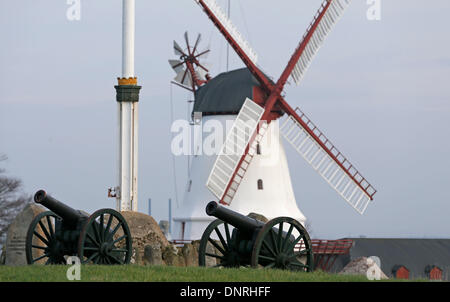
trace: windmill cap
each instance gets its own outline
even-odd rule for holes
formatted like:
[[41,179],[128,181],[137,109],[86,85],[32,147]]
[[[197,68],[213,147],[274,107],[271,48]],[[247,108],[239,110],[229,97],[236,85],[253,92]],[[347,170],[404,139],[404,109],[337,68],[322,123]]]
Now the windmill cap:
[[254,99],[254,86],[260,86],[259,82],[255,79],[251,72],[246,68],[242,68],[222,73],[213,78],[206,84],[200,87],[195,94],[195,100],[192,112],[201,112],[206,115],[238,114],[246,99],[247,98]]

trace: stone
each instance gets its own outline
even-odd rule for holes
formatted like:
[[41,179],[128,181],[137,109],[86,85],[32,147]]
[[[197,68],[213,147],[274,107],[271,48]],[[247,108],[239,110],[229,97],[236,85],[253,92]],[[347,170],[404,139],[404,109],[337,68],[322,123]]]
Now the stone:
[[[217,262],[217,258],[211,257],[206,257],[205,265],[208,267],[216,266],[218,264]],[[208,244],[206,246],[206,252],[209,253],[213,254],[220,255],[220,253],[209,241]],[[216,241],[220,246],[221,244],[221,243]]]
[[200,244],[200,240],[195,240],[191,242],[191,243],[196,255],[197,255],[197,261],[198,263],[199,248]]
[[152,243],[154,244],[146,245],[144,248],[144,258],[143,260],[145,265],[152,265],[159,266],[164,264],[162,259],[162,255],[161,246],[159,243]]
[[176,247],[172,245],[170,245],[165,248],[162,253],[162,258],[164,261],[166,265],[171,266],[179,266],[177,267],[185,266],[184,259],[183,257]]
[[[208,241],[206,248],[206,252],[208,253],[220,255],[221,253],[209,242]],[[205,260],[206,263],[205,264],[206,267],[211,267],[217,265],[217,260],[216,258],[207,256]],[[195,251],[196,257],[197,258],[196,263],[198,263],[199,251],[200,244],[201,240],[197,240],[192,242],[192,245]],[[217,241],[215,242],[217,242],[220,247],[221,245],[221,243]]]
[[182,250],[182,254],[184,258],[185,262],[185,266],[198,266],[198,252],[195,248],[193,244],[189,243],[187,243],[183,245]]
[[27,265],[25,248],[27,231],[33,219],[39,214],[47,210],[38,204],[30,203],[19,213],[9,227],[7,233],[7,237],[5,245],[5,265],[10,265],[14,266],[19,265]]
[[121,213],[127,222],[133,239],[132,246],[136,248],[136,252],[133,252],[132,263],[139,264],[144,264],[145,246],[156,244],[159,244],[162,250],[171,245],[166,238],[155,220],[150,216],[142,213],[129,211],[125,211]]
[[0,265],[4,265],[5,263],[6,250],[6,246],[3,246],[0,252],[1,253],[0,256]]
[[269,220],[264,216],[260,214],[255,213],[251,212],[253,213],[249,213],[247,216],[251,218],[256,219],[264,223],[267,223]]
[[348,275],[363,275],[369,278],[378,279],[389,279],[386,275],[372,258],[364,257],[360,257],[355,259],[349,263],[343,268],[339,274]]

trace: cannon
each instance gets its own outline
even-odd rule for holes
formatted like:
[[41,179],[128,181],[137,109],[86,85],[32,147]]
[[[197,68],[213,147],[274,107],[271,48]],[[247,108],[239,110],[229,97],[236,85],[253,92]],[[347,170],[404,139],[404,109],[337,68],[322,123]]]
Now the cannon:
[[310,238],[305,228],[295,219],[288,217],[281,217],[275,218],[265,223],[256,219],[246,216],[219,205],[214,200],[206,205],[206,213],[217,218],[208,225],[202,236],[199,247],[199,266],[232,267],[246,266],[284,269],[309,272],[313,270],[313,252]]
[[74,209],[48,195],[43,189],[34,194],[34,201],[50,210],[39,214],[32,221],[28,229],[25,245],[27,264],[66,264],[67,256],[77,256],[82,263],[105,264],[129,264],[132,253],[132,237],[127,222],[120,213],[112,209],[101,209],[90,215]]

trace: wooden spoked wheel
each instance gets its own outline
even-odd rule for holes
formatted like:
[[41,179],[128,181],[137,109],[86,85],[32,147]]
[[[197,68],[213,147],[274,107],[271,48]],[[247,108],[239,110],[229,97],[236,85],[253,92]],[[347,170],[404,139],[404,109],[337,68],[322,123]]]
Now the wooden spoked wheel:
[[313,271],[313,254],[311,241],[305,228],[295,219],[288,217],[279,217],[269,221],[261,230],[258,234],[254,244],[251,261],[252,267],[259,267],[284,269],[309,272]]
[[81,232],[78,243],[78,254],[82,263],[101,264],[129,264],[132,254],[132,237],[128,226],[122,215],[118,212],[112,209],[101,209],[92,214],[88,219],[84,225]]
[[47,265],[52,264],[65,264],[65,260],[64,256],[61,252],[60,243],[56,240],[55,229],[56,221],[61,221],[60,217],[50,211],[46,211],[39,214],[33,219],[28,229],[27,234],[25,247],[27,263],[30,264],[43,264]]
[[[200,242],[199,251],[199,265],[202,266],[225,267],[239,267],[241,263],[241,260],[237,251],[235,251],[235,247],[233,233],[234,227],[218,219],[210,223],[204,232]],[[213,265],[209,264],[213,262]]]

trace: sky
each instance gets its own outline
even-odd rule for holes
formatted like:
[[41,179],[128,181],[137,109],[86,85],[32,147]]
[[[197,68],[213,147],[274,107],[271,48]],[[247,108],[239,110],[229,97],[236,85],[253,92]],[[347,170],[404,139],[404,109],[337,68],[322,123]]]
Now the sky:
[[[285,144],[294,190],[299,206],[310,222],[313,238],[331,239],[356,236],[382,237],[450,238],[450,201],[447,191],[450,181],[450,87],[450,39],[448,34],[450,2],[445,0],[381,0],[381,20],[368,20],[366,0],[353,0],[351,6],[323,45],[300,86],[288,85],[285,89],[286,99],[292,107],[300,107],[358,169],[378,191],[363,217],[354,211],[289,145]],[[114,86],[121,71],[121,0],[81,0],[80,20],[69,21],[66,14],[69,6],[65,0],[0,1],[0,153],[8,155],[8,161],[2,165],[10,175],[23,179],[25,193],[32,194],[41,188],[75,208],[91,212],[100,208],[115,207],[115,200],[107,197],[107,188],[117,186],[117,109]],[[187,117],[189,93],[169,84],[175,75],[166,60],[173,59],[173,39],[181,43],[185,30],[193,38],[202,33],[201,47],[211,49],[212,76],[226,71],[226,42],[193,0],[161,1],[136,0],[136,74],[141,85],[139,121],[139,211],[148,213],[147,200],[152,198],[152,214],[157,221],[168,218],[168,199],[172,198],[175,205],[181,203],[187,177],[186,157],[173,157],[170,150],[172,120]],[[285,0],[281,1],[255,0],[231,0],[231,18],[259,55],[258,64],[267,75],[278,78],[320,4],[320,0]],[[229,70],[244,67],[238,57],[231,51]],[[226,0],[220,0],[221,7],[226,7]]]

